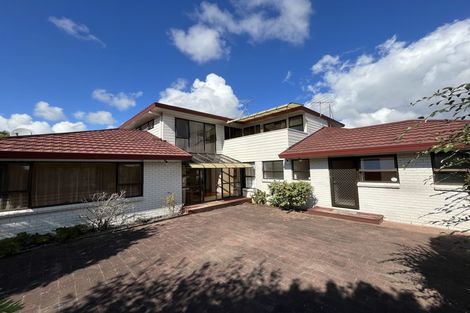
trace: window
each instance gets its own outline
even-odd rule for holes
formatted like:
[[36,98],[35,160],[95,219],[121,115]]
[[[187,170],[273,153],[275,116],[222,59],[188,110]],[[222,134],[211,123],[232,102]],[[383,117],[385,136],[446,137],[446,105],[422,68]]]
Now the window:
[[395,156],[381,156],[377,157],[364,157],[360,159],[360,164],[359,175],[360,181],[365,182],[383,182],[394,183],[399,182],[397,164]]
[[255,164],[254,162],[250,162],[252,163],[248,163],[253,167],[249,168],[245,168],[245,182],[246,188],[255,188]]
[[286,120],[280,120],[282,121],[271,122],[273,123],[264,124],[264,131],[266,132],[281,129],[286,128]]
[[225,135],[225,139],[230,139],[240,137],[242,136],[242,129],[231,127],[227,127],[226,125],[224,129]]
[[433,168],[434,178],[434,183],[436,184],[459,185],[464,185],[466,175],[470,172],[470,163],[468,155],[469,152],[463,152],[461,153],[440,153],[431,155]]
[[215,153],[216,149],[216,132],[215,125],[175,118],[175,129],[176,145],[186,151],[197,153]]
[[303,120],[303,116],[301,115],[297,115],[299,116],[290,117],[289,120],[289,128],[301,131],[304,131]]
[[243,136],[251,135],[260,133],[260,125],[253,125],[255,126],[251,126],[243,128]]
[[118,192],[124,191],[126,197],[134,197],[143,195],[143,169],[141,163],[119,163],[118,166],[117,191]]
[[29,195],[28,190],[28,186],[30,171],[30,167],[29,163],[0,163],[0,211],[6,211],[23,209],[28,207],[28,201]]
[[293,175],[293,179],[296,180],[306,180],[310,179],[310,169],[309,160],[307,159],[301,159],[297,160],[292,160]]
[[143,131],[150,130],[154,128],[154,121],[153,119],[145,123],[138,127],[138,129]]
[[283,162],[282,160],[278,161],[263,161],[263,178],[266,179],[273,179],[282,180],[284,179]]

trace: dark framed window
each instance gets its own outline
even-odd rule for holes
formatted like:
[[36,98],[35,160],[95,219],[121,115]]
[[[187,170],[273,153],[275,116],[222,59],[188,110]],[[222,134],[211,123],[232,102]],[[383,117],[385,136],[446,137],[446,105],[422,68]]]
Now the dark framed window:
[[289,128],[301,131],[304,131],[303,118],[302,114],[297,116],[294,116],[289,118]]
[[310,178],[310,168],[309,159],[301,159],[297,160],[292,160],[293,178],[295,180],[309,180]]
[[285,128],[287,127],[286,120],[282,120],[274,122],[265,124],[263,128],[265,133],[266,132],[281,129]]
[[154,128],[154,121],[153,119],[139,126],[138,129],[143,131],[150,130]]
[[216,129],[214,124],[209,124],[177,118],[175,120],[175,129],[176,145],[186,151],[197,153],[216,153]]
[[226,139],[231,139],[235,138],[243,136],[242,135],[242,129],[238,128],[225,126],[224,130],[225,138]]
[[260,133],[260,125],[254,125],[252,126],[251,126],[243,128],[243,136],[251,135]]
[[29,207],[36,208],[59,205],[78,203],[88,200],[96,193],[112,193],[124,191],[126,197],[143,196],[143,163],[137,162],[120,163],[108,162],[0,162],[0,210],[15,210]]
[[142,163],[119,163],[118,166],[117,189],[117,193],[118,192],[124,191],[126,197],[134,197],[143,195],[143,170]]
[[359,180],[363,182],[376,182],[395,183],[399,182],[398,170],[396,156],[390,155],[392,156],[382,156],[364,157],[360,158],[359,176]]
[[249,168],[245,168],[245,182],[246,188],[254,188],[255,186],[255,164],[254,162],[250,162],[248,163],[252,166]]
[[282,160],[278,161],[263,161],[263,178],[266,179],[271,179],[282,180],[284,179],[283,162]]
[[20,210],[28,207],[29,197],[29,193],[28,189],[30,173],[30,163],[13,162],[11,163],[0,163],[0,211]]
[[436,153],[431,154],[432,164],[433,168],[434,184],[454,185],[463,185],[465,182],[465,178],[470,172],[470,162],[468,152],[463,152],[459,153]]

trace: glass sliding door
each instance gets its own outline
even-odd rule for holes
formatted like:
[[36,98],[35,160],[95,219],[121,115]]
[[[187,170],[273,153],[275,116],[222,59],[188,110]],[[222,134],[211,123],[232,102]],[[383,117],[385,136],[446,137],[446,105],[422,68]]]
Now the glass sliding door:
[[241,196],[241,176],[240,169],[236,168],[225,168],[223,169],[222,170],[222,180],[223,198],[225,198]]

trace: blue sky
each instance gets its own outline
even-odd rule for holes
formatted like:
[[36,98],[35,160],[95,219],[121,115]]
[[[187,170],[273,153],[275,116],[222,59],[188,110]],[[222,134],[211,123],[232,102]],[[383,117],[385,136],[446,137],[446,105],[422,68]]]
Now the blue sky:
[[0,128],[8,130],[20,127],[31,129],[34,133],[105,128],[119,125],[153,101],[160,100],[177,105],[235,117],[292,101],[304,103],[318,110],[320,101],[332,103],[334,117],[352,127],[415,117],[425,113],[425,108],[410,108],[407,103],[446,85],[470,81],[470,2],[462,0],[448,1],[361,1],[255,0],[194,2],[190,1],[18,1],[0,2]]

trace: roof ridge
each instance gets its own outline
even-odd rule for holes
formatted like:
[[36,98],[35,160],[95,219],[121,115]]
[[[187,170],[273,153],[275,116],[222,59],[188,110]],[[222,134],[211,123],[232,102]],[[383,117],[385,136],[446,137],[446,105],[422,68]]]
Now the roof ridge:
[[426,123],[431,122],[463,122],[462,120],[446,119],[408,119],[406,120],[396,121],[392,122],[375,124],[357,127],[347,128],[343,128],[351,130],[367,128],[377,127],[395,124],[399,124],[411,122],[422,122]]
[[10,136],[6,137],[2,137],[3,140],[7,139],[8,140],[18,138],[26,138],[35,137],[50,136],[65,135],[81,133],[106,132],[104,131],[139,131],[141,130],[133,129],[112,128],[107,129],[88,130],[76,131],[68,132],[50,133],[36,134],[28,135]]

